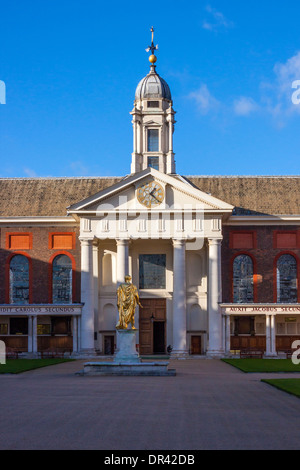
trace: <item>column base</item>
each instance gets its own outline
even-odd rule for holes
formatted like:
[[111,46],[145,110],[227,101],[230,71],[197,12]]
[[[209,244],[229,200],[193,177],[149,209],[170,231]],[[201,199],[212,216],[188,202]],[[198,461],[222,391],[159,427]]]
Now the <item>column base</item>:
[[82,349],[79,351],[75,353],[76,352],[71,353],[75,356],[75,354],[78,358],[83,357],[81,358],[93,357],[97,356],[95,349],[91,348],[85,348],[87,349]]
[[222,350],[207,350],[206,352],[206,356],[210,358],[221,358],[226,356],[226,353]]
[[189,354],[187,350],[172,350],[170,357],[173,359],[184,359],[188,358]]

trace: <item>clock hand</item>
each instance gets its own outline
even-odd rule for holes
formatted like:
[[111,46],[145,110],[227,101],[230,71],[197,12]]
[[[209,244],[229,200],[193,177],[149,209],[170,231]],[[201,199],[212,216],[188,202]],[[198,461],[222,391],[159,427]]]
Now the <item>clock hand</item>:
[[158,202],[160,202],[155,196],[150,193],[152,197],[153,198]]
[[150,195],[152,195],[153,197],[153,193],[157,191],[157,188],[155,187],[151,190]]

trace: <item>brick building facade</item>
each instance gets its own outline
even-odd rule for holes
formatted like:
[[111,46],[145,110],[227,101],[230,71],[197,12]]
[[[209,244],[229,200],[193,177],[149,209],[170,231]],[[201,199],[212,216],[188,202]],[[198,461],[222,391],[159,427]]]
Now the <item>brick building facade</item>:
[[166,83],[157,73],[153,62],[149,74],[140,82],[136,90],[132,119],[134,140],[130,174],[123,177],[65,178],[14,178],[0,179],[0,339],[9,347],[34,355],[50,348],[69,350],[75,354],[112,354],[117,345],[116,334],[117,310],[116,289],[128,273],[139,290],[144,308],[136,311],[137,346],[143,355],[165,353],[169,344],[174,355],[201,354],[220,356],[245,348],[262,349],[267,356],[275,356],[282,350],[290,349],[294,340],[300,339],[300,177],[182,176],[176,173],[173,148],[174,112],[170,89]]

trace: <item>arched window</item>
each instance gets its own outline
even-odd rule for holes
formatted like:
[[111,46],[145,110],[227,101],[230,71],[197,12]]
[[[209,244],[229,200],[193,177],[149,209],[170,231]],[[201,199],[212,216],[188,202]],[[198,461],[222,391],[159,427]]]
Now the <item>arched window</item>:
[[234,259],[233,266],[233,303],[248,303],[254,301],[253,270],[253,262],[251,257],[247,255],[243,254],[238,256]]
[[72,303],[72,262],[70,258],[66,255],[61,254],[56,256],[53,260],[52,267],[52,301],[57,304],[62,303]]
[[277,263],[277,302],[284,303],[297,303],[297,262],[294,256],[288,254],[284,254],[278,258]]
[[9,299],[10,303],[15,304],[29,304],[29,262],[26,256],[18,254],[12,257],[9,266]]

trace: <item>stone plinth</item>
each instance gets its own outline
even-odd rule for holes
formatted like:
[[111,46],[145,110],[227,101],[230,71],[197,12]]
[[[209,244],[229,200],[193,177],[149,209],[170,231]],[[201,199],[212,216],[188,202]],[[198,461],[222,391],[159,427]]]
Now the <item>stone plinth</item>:
[[167,369],[169,362],[156,362],[134,363],[100,362],[88,362],[84,364],[84,370],[80,372],[79,371],[78,375],[97,376],[113,375],[124,376],[176,376],[176,369]]
[[117,330],[117,339],[118,349],[115,354],[114,361],[115,362],[120,364],[129,362],[132,363],[138,363],[141,361],[138,354],[136,350],[136,337],[137,329],[127,329],[125,330]]
[[88,362],[84,364],[84,369],[76,374],[78,375],[91,376],[115,375],[124,376],[172,376],[176,375],[176,369],[167,369],[169,362],[142,362],[136,350],[136,336],[137,330],[127,329],[129,330],[117,330],[118,340],[118,349],[115,355],[113,362]]

